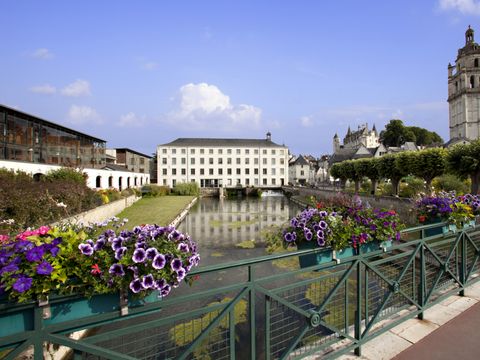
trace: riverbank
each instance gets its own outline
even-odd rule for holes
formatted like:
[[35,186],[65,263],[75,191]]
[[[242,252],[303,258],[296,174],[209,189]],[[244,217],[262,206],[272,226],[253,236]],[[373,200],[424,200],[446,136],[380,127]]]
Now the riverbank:
[[144,197],[117,215],[120,219],[125,218],[129,220],[125,227],[129,229],[142,224],[156,224],[162,226],[167,226],[183,212],[195,198],[194,196],[175,196],[148,197]]

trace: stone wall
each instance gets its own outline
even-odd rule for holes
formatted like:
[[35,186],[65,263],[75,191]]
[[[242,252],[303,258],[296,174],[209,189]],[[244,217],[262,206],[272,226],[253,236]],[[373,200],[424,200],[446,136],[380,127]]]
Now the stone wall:
[[118,214],[126,208],[130,206],[141,198],[134,195],[100,206],[96,208],[76,215],[66,219],[62,220],[61,223],[88,224],[88,223],[101,222]]

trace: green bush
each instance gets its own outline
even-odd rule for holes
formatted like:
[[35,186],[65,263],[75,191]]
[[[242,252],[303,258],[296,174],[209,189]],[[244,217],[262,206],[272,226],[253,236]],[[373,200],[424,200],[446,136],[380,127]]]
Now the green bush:
[[59,180],[76,182],[80,184],[86,185],[87,175],[82,173],[82,172],[72,168],[64,168],[66,167],[50,171],[43,177],[44,181],[54,181]]
[[180,183],[175,186],[172,190],[172,193],[176,195],[185,195],[198,196],[200,191],[199,188],[198,184],[195,182],[192,182],[188,183]]
[[400,182],[400,188],[399,197],[412,198],[420,193],[424,193],[426,191],[425,184],[424,180],[420,178],[413,176],[407,176]]
[[458,194],[464,194],[469,192],[470,186],[469,182],[463,181],[456,176],[452,174],[447,174],[435,178],[432,182],[432,186],[435,191],[454,191]]
[[0,170],[0,219],[13,219],[14,223],[8,230],[3,228],[6,232],[25,229],[28,227],[36,227],[49,224],[64,218],[93,208],[101,204],[101,198],[97,193],[85,185],[75,181],[54,178],[48,181],[42,181],[38,182],[34,181],[32,177],[24,173],[16,173],[5,170]]
[[144,185],[141,189],[141,193],[146,197],[154,197],[165,196],[170,194],[170,188],[166,186],[160,186],[152,184],[146,184],[148,185]]

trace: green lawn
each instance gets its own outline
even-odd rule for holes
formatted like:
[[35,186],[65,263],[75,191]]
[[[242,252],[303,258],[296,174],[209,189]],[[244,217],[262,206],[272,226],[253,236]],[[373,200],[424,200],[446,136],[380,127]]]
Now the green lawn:
[[162,196],[160,197],[147,197],[141,199],[117,215],[120,219],[126,218],[129,220],[125,227],[125,228],[129,229],[142,224],[156,224],[161,226],[165,226],[169,224],[185,207],[195,196]]

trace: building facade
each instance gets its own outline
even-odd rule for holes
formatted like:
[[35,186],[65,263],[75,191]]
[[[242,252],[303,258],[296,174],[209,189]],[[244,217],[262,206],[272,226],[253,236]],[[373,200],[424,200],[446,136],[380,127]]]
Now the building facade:
[[115,164],[125,167],[131,171],[141,173],[150,173],[150,161],[152,157],[128,148],[117,148],[113,149],[107,149],[105,154],[115,157]]
[[0,105],[0,168],[5,168],[14,171],[23,171],[37,178],[61,167],[70,167],[78,169],[87,175],[87,186],[94,189],[101,189],[114,188],[120,190],[130,187],[141,186],[150,182],[150,174],[131,171],[123,167],[113,168],[107,168],[106,141],[97,138],[23,112]]
[[245,187],[251,186],[260,187],[279,187],[288,183],[288,148],[283,145],[279,145],[271,141],[271,134],[267,133],[266,139],[225,139],[203,138],[180,138],[169,143],[157,146],[157,172],[158,184],[172,187],[179,183],[195,182],[201,187],[234,187],[238,186]]
[[103,167],[106,163],[105,156],[106,141],[82,133],[20,111],[0,105],[0,160],[10,160],[51,165],[97,168]]
[[297,158],[290,162],[289,167],[289,183],[295,185],[299,185],[314,184],[315,182],[316,171],[314,162],[306,156],[300,155]]
[[362,146],[369,148],[374,148],[380,145],[379,135],[374,124],[372,129],[370,131],[367,124],[358,125],[358,130],[353,132],[351,130],[349,126],[346,135],[343,140],[343,144],[341,144],[339,139],[338,134],[335,134],[333,141],[333,153],[337,153],[342,149],[357,149]]
[[459,49],[455,63],[455,65],[448,64],[448,93],[449,115],[450,143],[458,143],[464,140],[474,140],[480,138],[480,47],[474,40],[474,30],[469,27],[465,34],[465,46]]

